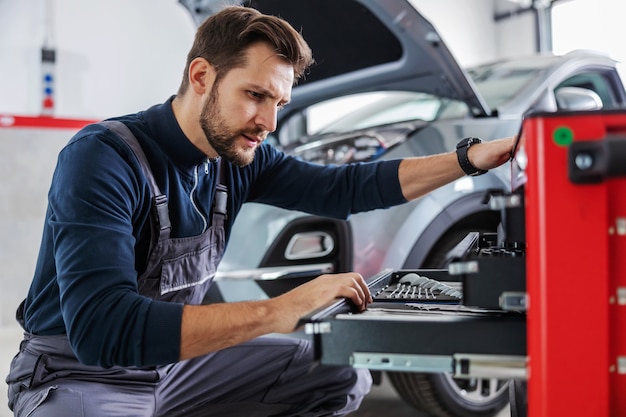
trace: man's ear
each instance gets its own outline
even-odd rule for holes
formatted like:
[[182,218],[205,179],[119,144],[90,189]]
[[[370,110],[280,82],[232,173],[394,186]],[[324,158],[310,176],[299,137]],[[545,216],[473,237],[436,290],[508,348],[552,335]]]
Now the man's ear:
[[215,80],[215,72],[213,67],[205,58],[197,57],[190,63],[188,76],[189,76],[190,87],[194,90],[195,93],[201,95],[210,90]]

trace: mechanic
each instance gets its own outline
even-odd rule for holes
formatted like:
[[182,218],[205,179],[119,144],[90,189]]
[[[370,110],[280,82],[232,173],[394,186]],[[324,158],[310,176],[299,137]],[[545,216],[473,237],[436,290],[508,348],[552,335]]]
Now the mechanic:
[[60,153],[51,186],[41,247],[31,288],[16,314],[26,333],[7,377],[10,407],[17,416],[302,416],[341,415],[356,410],[372,384],[368,370],[316,365],[308,341],[279,335],[293,332],[300,318],[337,298],[347,298],[363,311],[372,300],[367,285],[358,273],[325,274],[277,297],[266,300],[232,303],[202,304],[223,253],[234,220],[243,203],[252,201],[344,219],[352,213],[402,204],[463,176],[467,170],[487,170],[503,164],[510,156],[513,138],[471,145],[461,157],[454,152],[434,156],[342,166],[320,166],[287,156],[262,141],[276,128],[277,112],[290,101],[291,89],[313,62],[311,50],[300,34],[284,21],[249,8],[229,7],[207,19],[198,29],[177,95],[148,110],[87,126],[75,135]]

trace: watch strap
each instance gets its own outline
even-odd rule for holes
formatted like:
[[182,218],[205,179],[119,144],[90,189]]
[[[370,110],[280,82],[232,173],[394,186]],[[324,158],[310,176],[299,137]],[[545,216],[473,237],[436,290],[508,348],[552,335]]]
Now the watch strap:
[[477,168],[473,165],[469,159],[468,154],[468,148],[474,144],[482,143],[481,139],[474,137],[469,137],[463,139],[457,144],[456,149],[457,158],[460,166],[466,175],[474,176],[481,175],[487,172],[486,170],[481,170]]

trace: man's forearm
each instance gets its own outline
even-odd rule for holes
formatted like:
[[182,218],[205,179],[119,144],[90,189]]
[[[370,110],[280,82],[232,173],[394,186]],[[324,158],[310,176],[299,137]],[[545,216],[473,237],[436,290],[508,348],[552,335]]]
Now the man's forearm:
[[274,332],[273,308],[270,300],[230,303],[224,303],[208,305],[186,305],[183,310],[181,334],[180,359],[187,359],[235,345],[261,335]]
[[[406,159],[401,162],[398,171],[399,180],[404,197],[408,200],[412,200],[455,180],[465,175],[456,152],[450,152],[436,155]],[[515,137],[510,137],[472,145],[467,151],[467,157],[470,164],[478,170],[487,171],[502,165],[510,159]]]
[[352,272],[322,275],[295,288],[288,292],[267,300],[212,304],[213,305],[185,305],[183,309],[181,333],[180,359],[187,359],[232,346],[268,333],[288,333],[294,331],[301,317],[339,298],[349,299],[358,309],[363,310],[372,299],[366,283],[360,274]]
[[408,200],[412,200],[422,196],[442,186],[463,176],[464,174],[458,163],[457,157],[454,152],[424,157],[410,158],[403,160],[400,165],[398,171],[399,180],[404,197]]

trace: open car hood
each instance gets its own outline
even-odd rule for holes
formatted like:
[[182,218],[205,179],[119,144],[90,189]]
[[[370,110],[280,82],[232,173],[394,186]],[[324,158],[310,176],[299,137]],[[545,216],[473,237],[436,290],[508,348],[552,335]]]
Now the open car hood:
[[305,77],[293,90],[292,101],[283,112],[278,113],[281,119],[295,111],[324,100],[350,94],[386,90],[418,91],[463,101],[469,106],[475,116],[487,116],[491,112],[476,90],[471,80],[460,67],[432,24],[417,11],[408,0],[380,1],[376,0],[178,0],[190,10],[197,23],[227,4],[241,4],[255,8],[264,13],[281,16],[301,32],[311,47],[316,62]]

